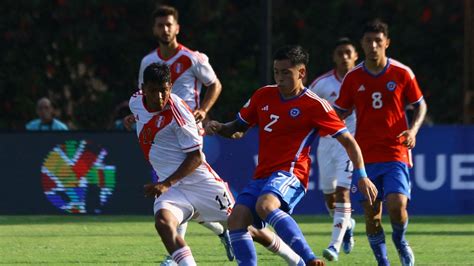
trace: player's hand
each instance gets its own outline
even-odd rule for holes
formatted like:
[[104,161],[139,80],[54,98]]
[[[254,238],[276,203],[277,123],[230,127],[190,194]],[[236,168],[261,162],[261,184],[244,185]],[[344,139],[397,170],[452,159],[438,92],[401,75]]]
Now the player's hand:
[[207,123],[205,127],[205,131],[207,135],[214,135],[218,133],[221,129],[222,128],[222,124],[220,122],[212,120]]
[[163,182],[154,183],[146,184],[144,187],[145,198],[146,197],[158,197],[167,191],[171,185],[170,184],[170,183],[165,181]]
[[373,205],[374,201],[375,202],[378,192],[376,187],[371,181],[369,178],[360,178],[358,181],[358,187],[359,191],[363,194],[368,201],[369,203],[369,205]]
[[133,124],[137,123],[136,122],[135,118],[133,114],[131,114],[123,118],[123,123],[125,128],[130,131],[131,129],[132,131]]
[[415,147],[416,143],[416,135],[412,130],[408,129],[399,134],[397,137],[403,145],[409,149],[411,149]]
[[194,116],[197,123],[201,122],[206,118],[207,112],[201,109],[196,109],[193,113]]

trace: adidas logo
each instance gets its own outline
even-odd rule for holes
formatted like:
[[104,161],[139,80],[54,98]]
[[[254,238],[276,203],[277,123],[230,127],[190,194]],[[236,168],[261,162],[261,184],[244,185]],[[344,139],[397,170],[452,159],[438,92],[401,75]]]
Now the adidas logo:
[[330,96],[331,97],[337,97],[337,96],[336,92],[333,91]]
[[341,223],[337,223],[339,224],[333,225],[335,226],[333,227],[342,228],[342,224]]
[[268,111],[269,109],[268,105],[266,105],[260,109],[263,111]]
[[359,91],[357,92],[365,91],[365,89],[364,85],[361,85],[357,91]]

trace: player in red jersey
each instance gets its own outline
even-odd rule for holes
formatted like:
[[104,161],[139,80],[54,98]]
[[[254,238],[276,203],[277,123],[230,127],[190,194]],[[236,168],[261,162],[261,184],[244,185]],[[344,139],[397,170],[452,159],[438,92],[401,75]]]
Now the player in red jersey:
[[[424,119],[427,109],[426,104],[415,77],[410,68],[386,56],[386,50],[391,42],[388,36],[388,25],[378,19],[366,23],[361,43],[365,56],[365,60],[348,73],[343,81],[339,97],[334,104],[342,118],[348,114],[354,109],[356,113],[356,133],[355,137],[361,148],[364,158],[368,175],[377,187],[379,193],[374,207],[359,197],[365,210],[367,236],[379,265],[389,265],[385,243],[385,235],[381,224],[382,208],[381,202],[385,199],[393,230],[392,239],[397,249],[402,265],[414,265],[415,257],[405,238],[405,234],[408,222],[407,204],[410,197],[410,181],[408,169],[412,165],[410,150],[416,145],[416,135]],[[405,110],[407,104],[413,105],[415,110],[411,125],[407,125]],[[352,187],[352,192],[359,196],[356,188]]]
[[362,155],[357,144],[329,103],[304,87],[303,82],[306,72],[309,55],[301,46],[286,46],[277,50],[274,56],[274,75],[277,85],[266,86],[257,90],[240,111],[236,120],[224,124],[216,121],[209,122],[205,130],[210,134],[217,134],[230,138],[237,132],[243,132],[256,125],[259,129],[259,145],[258,164],[253,178],[239,195],[234,209],[228,220],[228,224],[235,255],[239,265],[257,265],[256,252],[247,229],[251,224],[258,228],[264,227],[266,223],[272,225],[277,233],[304,261],[308,265],[324,265],[324,261],[317,258],[310,248],[297,224],[289,214],[305,193],[307,188],[311,161],[309,157],[310,144],[317,134],[334,136],[345,147],[356,169],[354,173],[359,176],[359,188],[370,201],[376,196],[375,187],[366,176],[364,169]]
[[[177,37],[180,30],[180,26],[178,22],[179,16],[178,10],[171,6],[161,5],[153,12],[153,33],[159,42],[159,47],[144,57],[141,62],[140,67],[138,83],[138,87],[142,88],[144,69],[152,63],[161,62],[169,65],[171,72],[171,77],[173,85],[172,92],[184,100],[192,110],[196,120],[199,123],[203,121],[219,96],[222,89],[222,86],[213,69],[206,55],[196,51],[192,51],[178,42]],[[266,230],[251,230],[255,240],[271,251],[282,257],[291,265],[296,264],[300,258],[278,238],[273,232]],[[227,230],[220,223],[205,221],[201,224],[215,233],[224,245],[226,249],[226,253],[229,260],[233,260],[234,256],[232,250]],[[125,125],[128,129],[135,122],[133,116],[129,116],[123,120]],[[179,226],[178,231],[180,235],[184,238],[187,224],[184,223]],[[170,256],[168,256],[162,264],[164,266],[173,264]],[[206,91],[201,102],[200,95],[202,86],[207,87]]]

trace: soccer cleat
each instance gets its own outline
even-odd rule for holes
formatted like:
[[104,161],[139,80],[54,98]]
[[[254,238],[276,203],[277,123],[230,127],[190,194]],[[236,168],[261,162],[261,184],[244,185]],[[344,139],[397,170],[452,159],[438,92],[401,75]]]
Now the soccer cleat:
[[160,263],[160,266],[176,266],[179,265],[175,262],[174,261],[171,256],[167,255],[164,260]]
[[413,252],[410,246],[409,245],[405,245],[402,249],[398,250],[398,252],[401,263],[402,266],[414,266],[415,264],[415,257]]
[[348,228],[346,231],[343,238],[342,248],[345,254],[349,254],[352,250],[354,246],[354,238],[353,236],[355,228],[356,223],[354,219],[351,218],[351,226],[352,224],[350,231]]
[[234,254],[230,239],[229,233],[230,232],[226,229],[223,233],[219,235],[221,242],[224,246],[225,248],[227,257],[229,261],[233,261],[235,257]]
[[338,261],[338,253],[336,249],[332,246],[330,246],[322,252],[324,258],[325,258],[329,261]]

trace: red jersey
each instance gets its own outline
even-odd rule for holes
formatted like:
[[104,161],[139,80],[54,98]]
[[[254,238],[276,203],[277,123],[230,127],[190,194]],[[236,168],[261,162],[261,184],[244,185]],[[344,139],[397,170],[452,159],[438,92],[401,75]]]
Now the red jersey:
[[387,64],[383,71],[376,75],[369,73],[362,62],[346,75],[342,83],[339,97],[335,103],[335,107],[345,111],[355,108],[357,121],[355,137],[362,151],[365,163],[390,162],[397,161],[406,163],[410,166],[412,165],[410,151],[401,144],[403,140],[396,138],[399,134],[408,128],[407,119],[405,113],[406,104],[413,104],[421,102],[423,97],[414,74],[410,68],[393,59],[388,59]]
[[281,170],[295,174],[304,186],[307,187],[311,160],[309,156],[310,146],[316,134],[336,136],[347,130],[344,124],[339,118],[328,102],[305,88],[301,94],[290,99],[283,99],[277,85],[263,87],[257,90],[239,112],[238,117],[241,121],[251,126],[259,126],[259,152],[257,168],[254,174],[255,179],[267,178],[274,172]]

